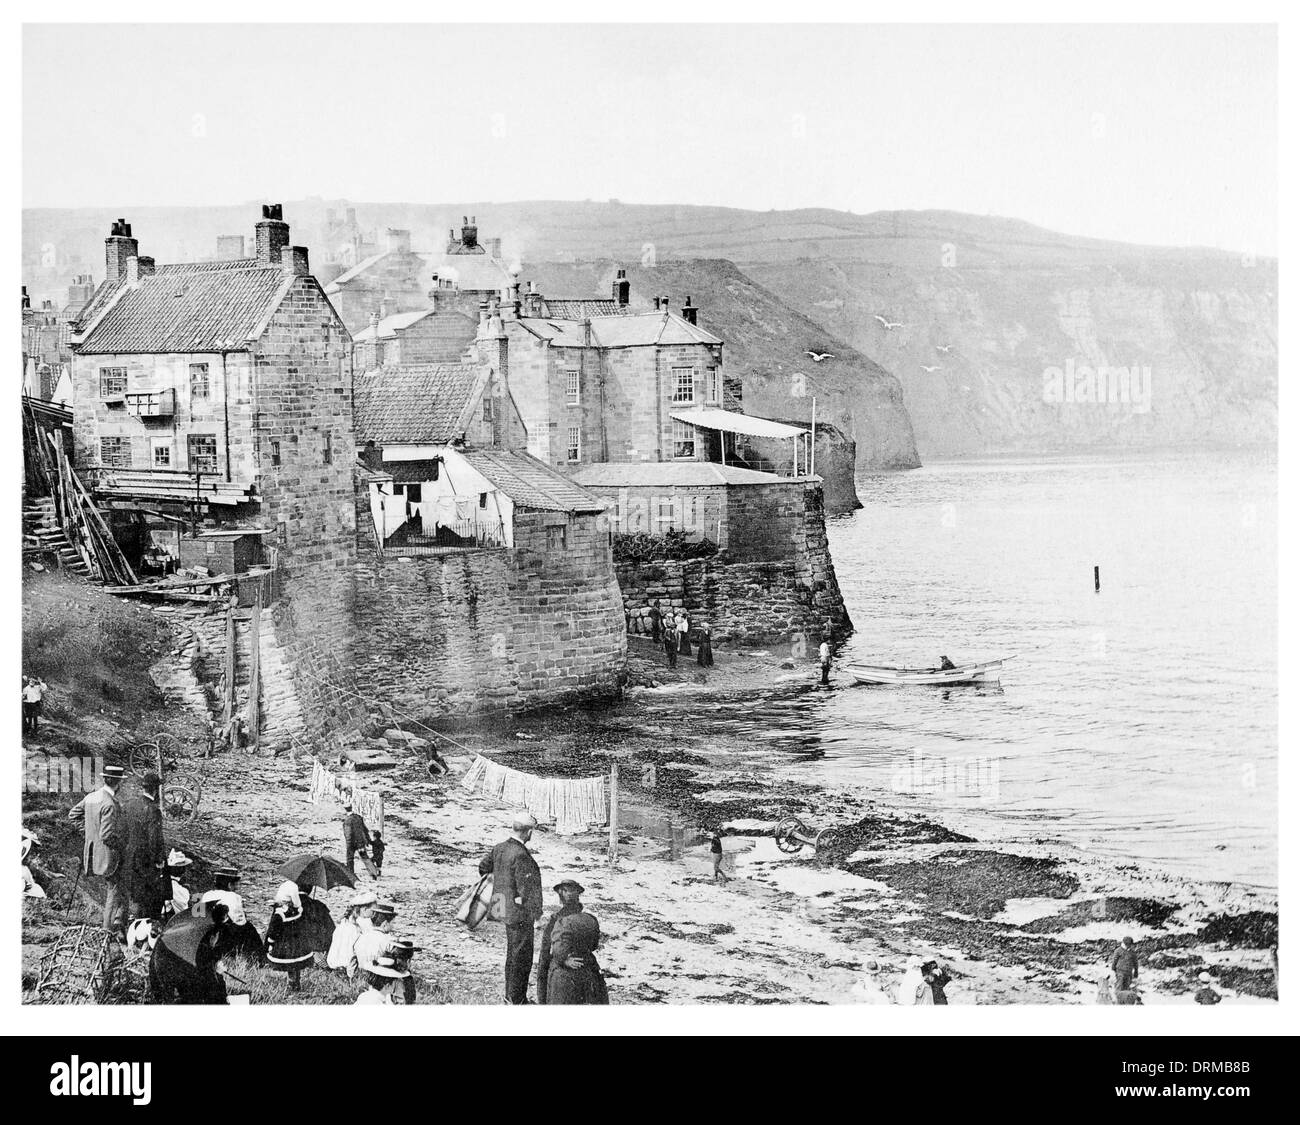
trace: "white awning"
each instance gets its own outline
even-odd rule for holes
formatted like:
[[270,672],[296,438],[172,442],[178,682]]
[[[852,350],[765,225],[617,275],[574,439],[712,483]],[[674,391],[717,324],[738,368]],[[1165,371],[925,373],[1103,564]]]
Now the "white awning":
[[716,408],[697,408],[669,412],[672,418],[701,428],[763,437],[791,439],[806,433],[802,429],[767,419]]

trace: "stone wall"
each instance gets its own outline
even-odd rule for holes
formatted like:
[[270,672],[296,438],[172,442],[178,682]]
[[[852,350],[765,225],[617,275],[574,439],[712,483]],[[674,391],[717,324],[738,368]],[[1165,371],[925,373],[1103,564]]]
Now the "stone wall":
[[515,548],[459,551],[403,559],[362,550],[357,566],[355,671],[367,694],[411,718],[525,708],[618,693],[625,677],[626,631],[607,533],[600,515],[547,512],[515,507]]
[[616,567],[631,634],[649,633],[648,609],[657,598],[663,609],[685,608],[694,624],[708,623],[715,640],[743,644],[816,643],[824,631],[841,640],[852,630],[837,581],[826,537],[820,484],[812,482],[802,485],[802,502],[797,535],[786,558],[754,562],[726,550],[711,558]]
[[351,406],[351,343],[349,334],[314,279],[303,275],[296,280],[256,345],[253,373],[256,410],[254,436],[261,505],[260,520],[273,530],[281,594],[272,608],[277,634],[294,664],[299,697],[310,729],[319,733],[354,723],[365,711],[354,692],[351,651],[354,631],[351,619],[356,540],[353,470],[355,443]]

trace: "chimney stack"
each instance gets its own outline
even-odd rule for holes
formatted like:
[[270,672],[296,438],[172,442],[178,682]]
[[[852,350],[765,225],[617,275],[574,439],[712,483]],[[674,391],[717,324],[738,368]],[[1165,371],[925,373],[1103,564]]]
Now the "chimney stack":
[[22,288],[22,309],[25,310],[30,309],[30,299],[25,284]]
[[617,307],[621,310],[626,308],[630,301],[630,284],[626,278],[626,270],[619,267],[612,289],[613,297]]
[[111,282],[125,278],[127,269],[127,260],[138,255],[138,241],[131,236],[131,225],[120,218],[112,224],[110,236],[106,240],[106,279]]
[[255,235],[256,257],[259,264],[268,265],[280,263],[281,252],[289,243],[289,225],[282,219],[282,204],[263,204],[262,209],[262,220],[255,225]]
[[153,275],[155,271],[155,260],[151,257],[131,256],[126,263],[126,280],[129,285],[138,285],[141,279]]
[[301,246],[286,246],[281,250],[280,263],[285,273],[292,276],[305,276],[310,273],[308,253],[308,248]]
[[696,325],[698,309],[692,305],[690,296],[687,295],[682,311],[682,316],[690,325]]
[[667,294],[663,294],[661,301],[661,312],[669,313],[671,309],[670,296]]
[[501,238],[495,237],[488,240],[485,245],[490,256],[500,259],[501,253]]
[[462,235],[461,240],[463,246],[467,249],[472,249],[478,247],[476,217],[463,217]]

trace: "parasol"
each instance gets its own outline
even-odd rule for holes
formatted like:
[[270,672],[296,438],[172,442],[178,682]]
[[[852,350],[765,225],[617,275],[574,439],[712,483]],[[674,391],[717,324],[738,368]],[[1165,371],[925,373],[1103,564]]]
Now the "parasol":
[[197,915],[189,914],[177,915],[163,930],[158,939],[158,944],[164,946],[169,951],[189,964],[197,967],[197,953],[206,940],[218,927],[207,912]]
[[356,879],[341,862],[327,855],[306,853],[289,858],[277,869],[277,873],[300,885],[312,885],[327,890],[339,886],[356,887]]

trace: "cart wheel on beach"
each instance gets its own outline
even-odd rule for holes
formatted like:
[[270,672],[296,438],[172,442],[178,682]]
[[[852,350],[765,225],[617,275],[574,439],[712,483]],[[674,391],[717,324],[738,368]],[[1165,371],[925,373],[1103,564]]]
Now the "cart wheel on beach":
[[189,824],[197,815],[201,791],[196,782],[193,788],[185,785],[177,784],[175,780],[164,783],[160,793],[160,805],[164,818],[178,825]]

